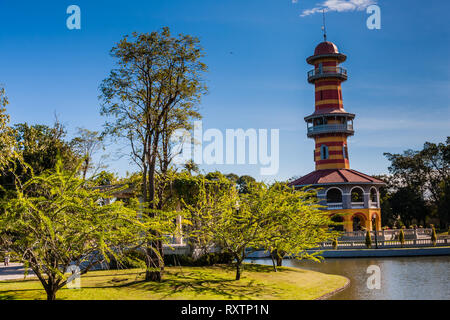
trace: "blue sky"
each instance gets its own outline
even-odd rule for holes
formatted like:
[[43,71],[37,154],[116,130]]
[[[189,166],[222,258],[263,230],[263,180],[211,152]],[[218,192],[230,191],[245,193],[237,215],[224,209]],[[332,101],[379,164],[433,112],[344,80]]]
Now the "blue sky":
[[[280,129],[280,170],[276,176],[260,176],[258,165],[201,166],[206,171],[218,169],[222,171],[249,174],[264,180],[282,180],[314,170],[312,156],[313,140],[306,138],[306,127],[303,118],[314,110],[314,87],[306,82],[306,74],[310,67],[305,61],[322,39],[322,14],[305,14],[306,10],[325,7],[329,9],[326,16],[328,36],[349,59],[342,65],[348,70],[349,80],[343,84],[344,108],[356,114],[355,125],[356,134],[349,139],[350,167],[369,174],[386,173],[388,164],[382,152],[401,152],[408,148],[419,149],[425,141],[442,142],[450,132],[449,83],[449,28],[447,15],[450,9],[449,1],[363,0],[297,0],[237,0],[105,1],[96,0],[46,1],[0,1],[0,81],[6,88],[11,103],[8,108],[13,123],[23,122],[52,124],[55,112],[66,126],[71,137],[78,126],[100,131],[104,120],[99,114],[98,87],[114,65],[109,53],[110,48],[125,35],[134,31],[149,32],[168,25],[174,33],[185,33],[198,36],[206,53],[205,61],[209,68],[206,78],[209,89],[200,106],[204,129],[215,128],[220,129],[251,128]],[[365,24],[369,16],[363,8],[369,1],[381,7],[381,30],[369,30]],[[81,30],[68,30],[66,26],[66,8],[74,3],[81,8]],[[134,170],[126,158],[110,162],[110,169],[121,174]]]

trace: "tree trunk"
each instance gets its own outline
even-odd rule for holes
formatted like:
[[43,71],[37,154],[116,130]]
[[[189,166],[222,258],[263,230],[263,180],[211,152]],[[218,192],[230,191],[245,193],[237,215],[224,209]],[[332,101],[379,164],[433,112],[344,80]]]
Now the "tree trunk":
[[240,280],[241,274],[241,261],[237,261],[236,264],[236,276],[235,280]]
[[160,259],[154,250],[157,249],[159,252],[158,243],[156,243],[161,241],[156,241],[158,242],[154,242],[150,243],[148,249],[147,247],[147,251],[148,259],[147,264],[148,265],[146,266],[154,270],[146,270],[145,281],[161,282],[160,281],[162,280],[161,267],[161,263]]
[[47,300],[50,301],[56,300],[56,290],[54,285],[53,284],[49,284],[45,289],[47,296]]
[[277,255],[276,259],[277,263],[277,266],[280,267],[282,266],[283,258],[278,255]]
[[270,256],[271,258],[274,270],[274,272],[275,272],[279,271],[277,269],[276,259],[274,253],[275,252],[271,252]]
[[[162,268],[163,264],[159,257],[155,251],[156,249],[161,256],[163,255],[162,248],[162,242],[158,240],[159,241],[152,241],[149,245],[151,246],[147,250],[149,260],[146,266],[154,269],[150,271],[147,269],[145,279],[147,281],[151,281],[160,282],[162,278]],[[154,156],[155,154],[153,151],[153,154],[147,155],[149,162],[148,174],[147,181],[147,185],[149,192],[149,209],[155,209],[156,206],[155,201],[155,168],[156,160]],[[150,213],[151,216],[154,216],[154,213]]]

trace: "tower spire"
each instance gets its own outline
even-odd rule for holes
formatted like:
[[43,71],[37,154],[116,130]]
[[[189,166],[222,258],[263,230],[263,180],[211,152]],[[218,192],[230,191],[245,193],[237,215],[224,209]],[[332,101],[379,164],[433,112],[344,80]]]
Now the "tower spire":
[[326,34],[326,30],[325,15],[325,9],[323,9],[323,24],[322,28],[324,40],[325,42],[327,41],[326,36],[327,38]]

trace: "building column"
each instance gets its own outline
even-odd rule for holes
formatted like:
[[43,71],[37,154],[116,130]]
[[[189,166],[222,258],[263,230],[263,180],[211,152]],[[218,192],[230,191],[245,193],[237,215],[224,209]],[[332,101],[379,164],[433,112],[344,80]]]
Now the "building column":
[[344,231],[347,232],[352,232],[353,230],[353,226],[352,215],[350,214],[348,214],[343,216],[344,222],[343,220],[344,227]]

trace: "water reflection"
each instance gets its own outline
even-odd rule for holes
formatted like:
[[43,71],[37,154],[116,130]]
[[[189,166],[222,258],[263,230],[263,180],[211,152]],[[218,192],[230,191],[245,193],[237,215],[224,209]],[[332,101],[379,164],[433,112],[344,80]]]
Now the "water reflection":
[[[450,300],[450,256],[440,256],[438,257],[414,257],[380,258],[336,259],[327,259],[321,263],[317,263],[310,261],[284,260],[284,265],[286,266],[302,268],[332,274],[337,274],[345,276],[351,280],[351,284],[348,288],[330,298],[336,300],[349,299],[370,300],[385,299],[389,300],[394,299],[404,300],[427,299],[435,299]],[[366,273],[367,269],[371,265],[376,265],[380,267],[381,271],[381,289],[367,289],[367,280],[370,274]],[[259,259],[257,260],[247,260],[250,262],[272,265],[271,259]]]

